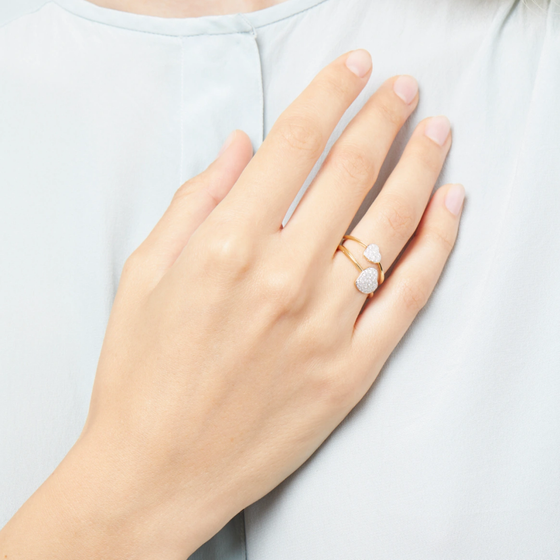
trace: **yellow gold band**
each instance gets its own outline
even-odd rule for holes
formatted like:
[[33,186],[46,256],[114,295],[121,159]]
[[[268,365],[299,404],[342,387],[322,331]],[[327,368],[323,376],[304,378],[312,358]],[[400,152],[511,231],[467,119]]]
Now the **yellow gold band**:
[[363,242],[355,237],[351,235],[345,235],[344,234],[343,239],[347,239],[352,240],[358,243],[364,247],[365,248],[368,246]]
[[360,272],[364,270],[355,258],[346,247],[340,244],[338,247],[339,251],[340,250],[353,262]]
[[383,268],[382,267],[381,263],[375,263],[378,265],[379,271],[379,278],[378,282],[380,286],[384,281],[385,277]]

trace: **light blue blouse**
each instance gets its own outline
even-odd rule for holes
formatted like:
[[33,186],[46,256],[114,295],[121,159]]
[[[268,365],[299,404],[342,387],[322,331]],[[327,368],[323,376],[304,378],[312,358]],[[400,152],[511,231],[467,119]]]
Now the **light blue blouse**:
[[[326,63],[350,49],[364,47],[373,55],[373,71],[367,87],[341,120],[323,155],[372,92],[389,76],[406,72],[418,78],[422,95],[419,107],[399,136],[358,217],[375,198],[417,121],[429,115],[446,114],[454,126],[454,144],[439,182],[463,182],[467,195],[458,240],[433,296],[391,356],[370,392],[316,453],[277,489],[241,513],[192,557],[198,560],[329,560],[374,558],[378,560],[558,560],[560,551],[560,5],[541,0],[293,0],[253,13],[168,20],[110,10],[79,0],[0,0],[0,525],[4,524],[65,456],[83,427],[104,331],[124,260],[152,229],[181,183],[205,169],[233,128],[246,130],[256,151],[278,116]],[[321,163],[322,157],[293,203],[286,221]]]

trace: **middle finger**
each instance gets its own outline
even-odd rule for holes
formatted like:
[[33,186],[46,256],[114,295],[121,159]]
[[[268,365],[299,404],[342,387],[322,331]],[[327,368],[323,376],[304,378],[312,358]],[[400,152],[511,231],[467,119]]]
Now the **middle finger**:
[[329,137],[342,116],[365,86],[371,73],[371,56],[365,49],[359,49],[340,56],[322,69],[299,95],[282,113],[228,195],[220,205],[220,212],[229,207],[236,219],[242,215],[253,225],[258,223],[260,231],[278,232],[290,205],[322,153]]

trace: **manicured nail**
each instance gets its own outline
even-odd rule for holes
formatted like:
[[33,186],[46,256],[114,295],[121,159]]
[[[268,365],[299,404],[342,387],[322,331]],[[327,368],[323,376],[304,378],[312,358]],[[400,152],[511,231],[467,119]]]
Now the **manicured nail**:
[[394,83],[394,91],[406,104],[410,104],[414,99],[418,91],[418,84],[415,78],[411,76],[405,75],[401,75]]
[[235,131],[231,132],[222,146],[219,152],[217,157],[220,157],[231,144],[235,136],[236,131],[234,130]]
[[461,209],[462,205],[465,195],[465,190],[463,184],[453,184],[449,189],[445,197],[445,204],[449,211],[456,216],[458,215]]
[[441,146],[443,146],[449,134],[450,130],[450,123],[449,119],[445,116],[437,116],[431,118],[425,129],[425,135]]
[[372,61],[371,56],[367,50],[363,49],[358,49],[350,53],[346,60],[346,65],[353,73],[359,77],[364,77],[368,73],[372,66]]

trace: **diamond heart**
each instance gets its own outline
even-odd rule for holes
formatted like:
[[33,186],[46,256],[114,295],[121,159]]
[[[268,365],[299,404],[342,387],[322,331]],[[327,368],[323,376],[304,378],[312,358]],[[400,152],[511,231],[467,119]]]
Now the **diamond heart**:
[[365,258],[369,261],[373,263],[380,263],[381,260],[381,256],[379,248],[376,244],[369,244],[365,249],[363,254]]
[[368,294],[374,292],[378,285],[378,271],[376,267],[368,267],[362,271],[356,280],[355,284],[359,291],[365,294]]

